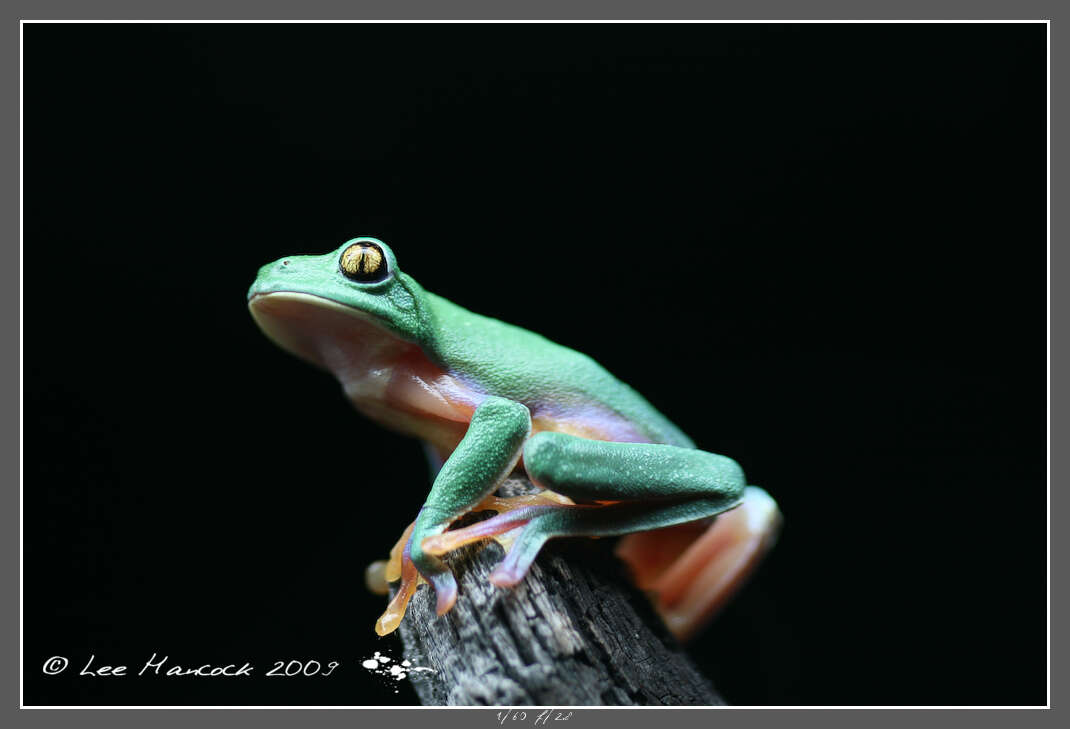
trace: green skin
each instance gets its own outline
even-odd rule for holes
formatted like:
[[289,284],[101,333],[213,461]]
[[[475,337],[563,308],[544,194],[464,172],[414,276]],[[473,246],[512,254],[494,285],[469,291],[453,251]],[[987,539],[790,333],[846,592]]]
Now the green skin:
[[[451,606],[457,592],[454,577],[443,563],[420,548],[425,539],[441,533],[498,487],[522,457],[528,476],[539,485],[579,502],[622,502],[598,508],[541,506],[496,518],[525,518],[525,527],[495,574],[508,585],[521,578],[547,538],[559,536],[608,536],[655,529],[713,516],[740,505],[746,485],[741,467],[731,459],[696,449],[691,440],[636,392],[586,356],[523,329],[473,313],[427,291],[399,269],[391,248],[375,238],[354,238],[332,253],[319,256],[293,256],[262,267],[248,295],[255,316],[254,299],[280,292],[307,294],[342,306],[385,331],[382,335],[417,345],[431,362],[462,382],[480,397],[462,439],[438,472],[404,552],[436,591],[440,613]],[[342,256],[353,244],[374,245],[382,252],[385,277],[371,282],[356,281],[342,269]],[[619,443],[550,431],[531,432],[535,414],[590,424],[610,423]]]

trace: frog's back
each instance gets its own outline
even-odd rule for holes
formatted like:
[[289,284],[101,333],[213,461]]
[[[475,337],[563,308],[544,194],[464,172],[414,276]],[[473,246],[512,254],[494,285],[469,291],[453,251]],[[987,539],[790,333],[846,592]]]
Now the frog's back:
[[428,291],[426,302],[429,309],[433,348],[442,366],[478,393],[506,397],[525,404],[531,412],[535,430],[555,430],[604,440],[663,443],[685,447],[695,447],[691,440],[635,390],[615,377],[590,357],[522,328],[471,312]]

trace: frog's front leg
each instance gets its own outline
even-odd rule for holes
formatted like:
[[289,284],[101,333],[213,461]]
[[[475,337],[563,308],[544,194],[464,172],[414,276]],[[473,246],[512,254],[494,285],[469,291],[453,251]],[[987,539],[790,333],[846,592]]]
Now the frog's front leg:
[[452,521],[469,511],[496,489],[515,467],[531,428],[530,412],[521,404],[501,397],[489,397],[476,408],[464,437],[439,471],[431,490],[412,527],[411,534],[402,546],[400,575],[401,583],[394,598],[376,625],[376,633],[384,635],[397,629],[421,575],[436,591],[436,612],[441,615],[451,608],[457,596],[456,581],[449,569],[435,556],[426,552],[422,547],[424,540],[445,532]]

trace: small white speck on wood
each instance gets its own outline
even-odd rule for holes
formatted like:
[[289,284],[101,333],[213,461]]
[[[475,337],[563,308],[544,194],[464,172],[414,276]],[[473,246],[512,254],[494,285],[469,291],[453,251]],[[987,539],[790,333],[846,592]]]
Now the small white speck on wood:
[[[724,703],[661,623],[644,596],[629,583],[623,565],[612,555],[611,540],[551,540],[538,558],[523,583],[512,589],[497,588],[486,579],[504,554],[497,544],[469,546],[446,557],[458,580],[460,595],[452,611],[441,617],[435,615],[433,590],[422,586],[412,600],[400,628],[406,659],[417,665],[434,667],[434,672],[409,676],[424,705],[556,705],[560,706],[629,705],[720,705]],[[536,490],[525,479],[510,479],[498,492],[506,496]]]

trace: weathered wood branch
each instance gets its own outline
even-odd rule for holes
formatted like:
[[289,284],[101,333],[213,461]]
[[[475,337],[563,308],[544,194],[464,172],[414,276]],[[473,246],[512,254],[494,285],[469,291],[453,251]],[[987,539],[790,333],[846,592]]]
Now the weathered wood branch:
[[[664,627],[644,596],[629,584],[624,567],[612,554],[612,540],[559,540],[548,542],[523,583],[512,589],[495,588],[486,578],[504,555],[498,544],[468,546],[446,558],[459,581],[460,595],[452,611],[441,618],[435,615],[433,593],[428,587],[418,590],[400,627],[406,658],[416,665],[433,667],[434,672],[410,674],[418,695],[424,705],[719,705],[724,703]],[[524,479],[511,479],[499,492],[509,496],[535,489]]]

